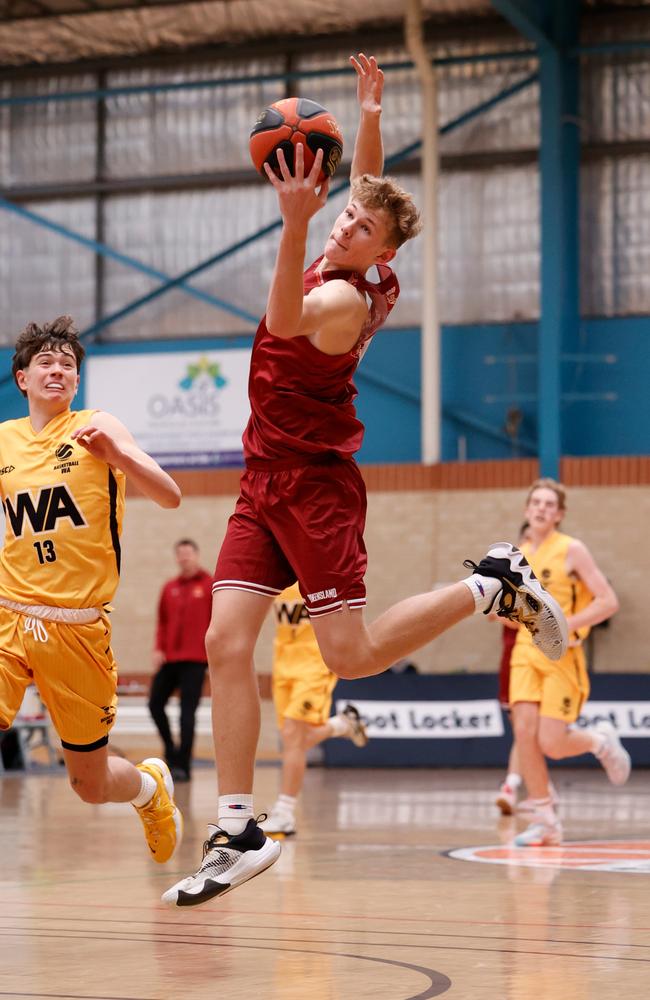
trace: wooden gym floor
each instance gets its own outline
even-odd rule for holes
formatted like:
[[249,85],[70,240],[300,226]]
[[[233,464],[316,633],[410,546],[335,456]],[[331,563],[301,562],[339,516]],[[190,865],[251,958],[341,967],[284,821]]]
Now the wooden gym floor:
[[[178,856],[166,868],[150,862],[136,816],[127,805],[87,806],[74,797],[63,774],[9,774],[1,779],[0,997],[111,1000],[249,1000],[412,1000],[443,996],[452,1000],[639,1000],[650,996],[650,791],[645,772],[635,773],[626,789],[612,789],[600,771],[556,771],[568,842],[563,849],[512,852],[506,846],[516,823],[499,819],[492,800],[500,775],[492,771],[308,770],[298,835],[284,842],[282,858],[272,869],[217,902],[183,910],[166,909],[158,899],[165,888],[198,865],[206,823],[214,817],[214,774],[208,766],[196,769],[191,785],[181,785],[177,797],[186,814],[186,836]],[[259,768],[255,796],[260,809],[270,806],[278,788],[278,767]],[[445,852],[479,847],[482,861],[461,860]]]

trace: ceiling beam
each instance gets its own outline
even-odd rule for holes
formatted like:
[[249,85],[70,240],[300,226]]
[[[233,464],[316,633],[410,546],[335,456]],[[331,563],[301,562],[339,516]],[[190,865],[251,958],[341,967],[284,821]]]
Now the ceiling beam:
[[[346,31],[315,35],[285,35],[229,42],[221,39],[212,43],[185,48],[171,47],[166,51],[161,49],[128,55],[82,58],[69,63],[29,63],[13,66],[0,64],[0,80],[39,76],[76,74],[80,72],[119,71],[147,68],[178,68],[199,62],[218,63],[270,57],[291,53],[299,56],[320,52],[346,54],[359,45],[359,33]],[[430,46],[460,43],[493,44],[497,47],[508,47],[519,42],[518,37],[508,25],[496,15],[475,20],[461,18],[441,23],[429,17],[425,23],[425,40]],[[403,27],[402,20],[396,20],[394,24],[375,29],[364,30],[363,41],[370,52],[386,47],[401,46]],[[120,8],[112,8],[116,16]]]
[[538,0],[492,0],[492,6],[522,35],[540,47],[548,45],[552,42],[544,27],[542,14]]

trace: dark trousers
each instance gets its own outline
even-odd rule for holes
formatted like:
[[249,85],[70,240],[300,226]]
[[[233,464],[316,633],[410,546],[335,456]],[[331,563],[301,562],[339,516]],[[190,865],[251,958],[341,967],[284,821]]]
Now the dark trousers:
[[[206,663],[191,661],[165,662],[153,677],[149,701],[150,712],[163,741],[166,759],[170,766],[178,767],[189,774],[191,764],[196,712],[200,699],[207,667]],[[180,745],[176,747],[173,740],[165,707],[172,693],[178,689],[180,694]]]

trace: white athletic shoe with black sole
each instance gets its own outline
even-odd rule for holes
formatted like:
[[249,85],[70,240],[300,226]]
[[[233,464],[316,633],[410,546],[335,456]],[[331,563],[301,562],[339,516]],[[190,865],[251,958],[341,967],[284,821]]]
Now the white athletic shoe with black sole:
[[278,858],[281,852],[280,844],[266,836],[258,826],[256,820],[251,817],[243,833],[231,836],[215,825],[208,825],[209,839],[204,843],[202,864],[195,874],[181,880],[165,892],[161,897],[163,902],[172,906],[194,906],[225,894],[269,868]]
[[471,569],[479,576],[495,578],[502,583],[502,589],[498,591],[489,608],[484,611],[486,615],[492,612],[498,601],[497,615],[525,626],[532,635],[533,642],[545,656],[552,660],[559,660],[565,653],[568,646],[568,631],[565,617],[558,603],[539,583],[527,561],[519,549],[506,541],[492,544],[485,557],[477,564],[470,560],[465,560],[463,565]]

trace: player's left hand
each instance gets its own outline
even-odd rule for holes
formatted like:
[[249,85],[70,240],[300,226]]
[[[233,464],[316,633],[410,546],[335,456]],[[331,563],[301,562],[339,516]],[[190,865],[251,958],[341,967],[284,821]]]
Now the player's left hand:
[[329,189],[329,177],[320,184],[318,179],[321,169],[323,157],[322,147],[317,150],[311,170],[305,175],[304,162],[304,146],[299,142],[295,148],[294,174],[291,174],[282,149],[278,149],[277,157],[281,178],[277,177],[268,164],[264,162],[264,169],[269,180],[277,193],[281,213],[285,222],[290,225],[307,225],[312,216],[325,205]]
[[86,425],[72,432],[71,436],[94,457],[111,465],[118,465],[121,452],[113,438],[105,431],[93,425]]
[[351,56],[350,61],[357,74],[357,96],[361,111],[373,114],[381,113],[381,103],[384,80],[384,72],[379,68],[375,56],[368,58],[363,53],[359,53],[358,57]]

